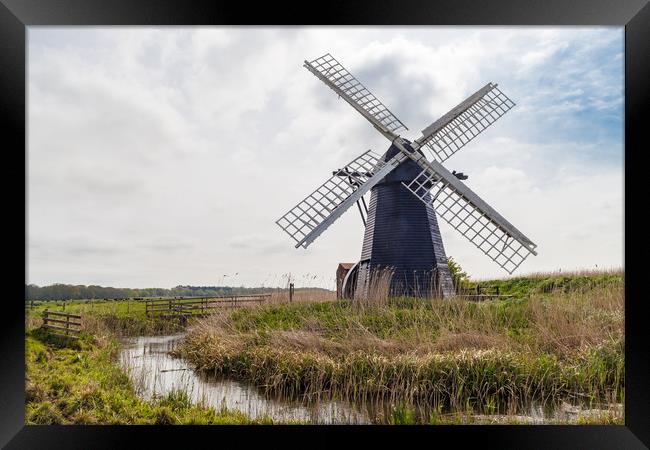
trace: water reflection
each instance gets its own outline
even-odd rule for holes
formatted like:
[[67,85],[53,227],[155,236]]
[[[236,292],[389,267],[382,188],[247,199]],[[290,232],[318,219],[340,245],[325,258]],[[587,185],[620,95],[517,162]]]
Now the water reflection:
[[139,395],[148,400],[164,395],[174,390],[185,390],[194,403],[206,406],[211,406],[218,410],[223,406],[230,410],[238,410],[253,418],[268,416],[277,422],[284,422],[298,420],[324,424],[342,423],[349,424],[371,424],[370,415],[352,403],[337,401],[323,401],[310,405],[305,405],[283,399],[268,398],[262,394],[252,385],[224,378],[219,378],[196,372],[182,359],[170,357],[169,353],[182,340],[182,334],[169,336],[153,336],[139,337],[128,340],[123,347],[120,357],[122,366],[127,369]]
[[[193,403],[205,406],[211,406],[218,410],[223,406],[230,410],[238,410],[252,418],[270,417],[277,423],[297,420],[314,424],[359,424],[386,423],[394,406],[388,401],[379,403],[367,401],[362,403],[323,400],[307,404],[282,398],[267,397],[250,384],[196,372],[182,359],[172,357],[168,354],[182,341],[182,335],[148,336],[133,338],[125,342],[120,355],[121,363],[133,381],[138,395],[149,400],[176,390],[186,391]],[[601,409],[585,409],[562,402],[554,407],[543,408],[532,404],[525,408],[525,415],[485,415],[473,414],[467,415],[458,423],[467,423],[468,418],[473,423],[523,423],[534,424],[557,423],[576,423],[579,413],[583,415],[610,413],[622,418],[623,404],[606,405]],[[428,423],[431,416],[431,405],[413,408],[415,423]]]

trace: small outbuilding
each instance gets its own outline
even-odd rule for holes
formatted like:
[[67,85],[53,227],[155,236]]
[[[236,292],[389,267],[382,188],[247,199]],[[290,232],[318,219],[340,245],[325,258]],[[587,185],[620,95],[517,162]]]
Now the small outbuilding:
[[344,294],[344,283],[346,276],[351,269],[355,266],[355,263],[339,263],[336,273],[337,295],[337,299],[346,298]]

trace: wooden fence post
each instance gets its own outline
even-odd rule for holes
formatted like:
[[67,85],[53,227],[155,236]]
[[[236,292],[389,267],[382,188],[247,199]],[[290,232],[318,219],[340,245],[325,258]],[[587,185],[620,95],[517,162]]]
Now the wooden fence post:
[[294,283],[290,283],[289,286],[289,302],[291,303],[293,299],[294,289]]

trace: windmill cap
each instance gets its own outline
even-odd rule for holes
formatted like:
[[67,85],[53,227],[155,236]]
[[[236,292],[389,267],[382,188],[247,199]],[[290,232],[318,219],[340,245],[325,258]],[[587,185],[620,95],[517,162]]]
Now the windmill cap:
[[[418,163],[409,158],[383,178],[377,185],[378,186],[383,184],[392,183],[410,182],[418,176],[422,170]],[[394,145],[391,145],[382,158],[383,161],[387,162],[401,151]],[[405,146],[407,150],[414,151],[409,141],[406,141]],[[417,151],[424,156],[420,150]]]

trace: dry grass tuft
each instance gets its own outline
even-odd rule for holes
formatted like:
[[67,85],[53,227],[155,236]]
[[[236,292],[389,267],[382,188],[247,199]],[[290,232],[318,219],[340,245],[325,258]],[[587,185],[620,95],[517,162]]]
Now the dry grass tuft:
[[[336,300],[336,293],[337,292],[323,289],[318,289],[302,288],[294,291],[293,302],[298,302],[302,303],[315,302],[332,301]],[[278,289],[271,293],[271,297],[268,303],[275,304],[289,303],[289,289]]]
[[454,352],[472,349],[482,350],[489,349],[499,349],[504,350],[511,347],[508,341],[502,335],[483,333],[480,331],[456,332],[452,332],[448,330],[441,330],[440,335],[433,345],[432,350],[440,352]]

